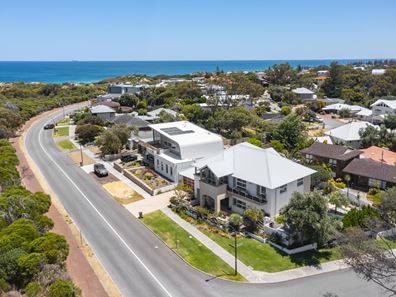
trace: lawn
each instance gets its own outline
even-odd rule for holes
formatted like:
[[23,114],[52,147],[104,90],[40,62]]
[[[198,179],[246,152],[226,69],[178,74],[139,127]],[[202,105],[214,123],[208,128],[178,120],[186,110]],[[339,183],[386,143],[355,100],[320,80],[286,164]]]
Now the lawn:
[[56,127],[54,131],[54,136],[57,137],[64,136],[68,136],[69,134],[69,127]]
[[[253,239],[240,237],[237,244],[241,244],[238,249],[238,258],[245,264],[252,267],[254,270],[270,272],[277,272],[296,268],[308,265],[317,265],[324,262],[340,259],[342,257],[337,249],[322,249],[318,251],[301,253],[296,255],[289,256],[285,254],[268,244],[262,243]],[[234,242],[234,237],[227,237],[222,234],[214,232],[205,227],[205,225],[200,225],[199,227],[201,231],[233,255],[234,250],[231,246]]]
[[[161,238],[164,242],[187,262],[193,266],[207,273],[222,278],[243,281],[245,280],[241,275],[234,276],[234,269],[222,260],[182,228],[160,211],[155,211],[155,212],[145,215],[142,221]],[[178,243],[176,247],[176,242]]]
[[58,123],[58,125],[69,125],[70,121],[70,118],[66,117],[64,118],[62,118]]
[[73,143],[69,140],[63,140],[58,142],[57,143],[57,144],[61,149],[66,150],[72,150],[76,148]]

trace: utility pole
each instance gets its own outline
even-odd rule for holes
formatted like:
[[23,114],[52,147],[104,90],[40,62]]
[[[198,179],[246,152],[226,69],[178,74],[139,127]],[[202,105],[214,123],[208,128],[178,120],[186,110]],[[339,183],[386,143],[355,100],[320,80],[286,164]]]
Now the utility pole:
[[83,155],[82,146],[80,143],[80,150],[81,160],[80,164],[82,167],[84,163],[83,162]]

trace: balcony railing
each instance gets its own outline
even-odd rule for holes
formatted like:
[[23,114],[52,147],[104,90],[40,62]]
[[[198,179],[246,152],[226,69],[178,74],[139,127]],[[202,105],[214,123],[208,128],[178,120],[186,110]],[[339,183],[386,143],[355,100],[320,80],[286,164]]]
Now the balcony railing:
[[245,190],[243,190],[236,188],[232,188],[228,186],[227,185],[227,190],[230,192],[239,196],[247,199],[258,204],[266,204],[267,202],[266,195],[255,196],[250,194],[250,193]]

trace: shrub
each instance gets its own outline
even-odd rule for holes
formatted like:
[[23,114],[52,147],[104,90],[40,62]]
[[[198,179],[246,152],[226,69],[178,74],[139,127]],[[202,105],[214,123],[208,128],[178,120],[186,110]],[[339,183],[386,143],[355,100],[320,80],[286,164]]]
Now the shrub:
[[63,280],[57,280],[50,286],[48,294],[49,297],[73,297],[78,296],[79,292],[79,290],[75,287],[71,281]]
[[342,220],[343,226],[344,228],[355,227],[357,226],[363,229],[363,230],[367,230],[371,221],[378,219],[380,215],[378,210],[372,207],[368,206],[362,206],[361,209],[353,209],[348,212],[343,218]]
[[25,287],[24,291],[27,297],[35,297],[39,295],[39,294],[42,290],[42,288],[40,284],[36,282],[31,282]]

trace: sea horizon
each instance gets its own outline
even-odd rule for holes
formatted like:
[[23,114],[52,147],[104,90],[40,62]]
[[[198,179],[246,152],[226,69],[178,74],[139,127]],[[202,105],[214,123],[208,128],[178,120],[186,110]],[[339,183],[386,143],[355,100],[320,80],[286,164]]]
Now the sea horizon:
[[0,61],[0,82],[33,82],[54,83],[58,84],[70,82],[71,83],[90,83],[120,76],[133,75],[145,75],[149,76],[166,75],[178,75],[189,74],[199,72],[213,72],[217,70],[228,71],[256,71],[265,70],[275,64],[284,63],[288,63],[292,66],[314,67],[322,65],[330,65],[331,62],[335,61],[341,64],[345,64],[383,60],[391,60],[395,58],[355,58],[353,59],[307,59],[303,60],[299,59],[263,60],[156,60],[124,61],[88,61],[84,60],[56,61]]

